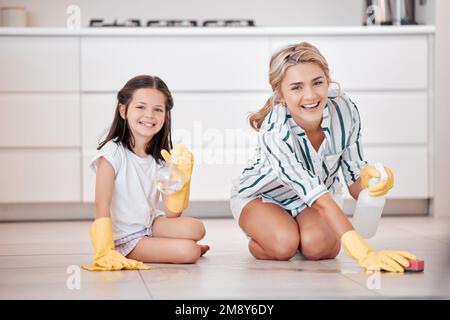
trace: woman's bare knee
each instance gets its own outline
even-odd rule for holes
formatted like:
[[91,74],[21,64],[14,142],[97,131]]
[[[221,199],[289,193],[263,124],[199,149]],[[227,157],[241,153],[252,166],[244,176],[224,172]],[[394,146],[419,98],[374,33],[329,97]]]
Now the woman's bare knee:
[[320,230],[314,230],[310,231],[303,231],[301,235],[301,244],[300,249],[303,256],[308,260],[317,260],[334,258],[339,252],[339,249],[336,253],[336,246],[337,240],[332,238],[329,234],[326,234]]
[[271,250],[270,250],[276,260],[288,260],[295,256],[297,252],[299,244],[299,239],[295,236],[291,236],[291,237],[283,235],[279,235],[274,238]]
[[269,259],[286,261],[290,259],[296,255],[298,249],[299,243],[299,239],[298,234],[293,234],[282,232],[276,232],[268,235],[266,240],[262,246],[261,246]]

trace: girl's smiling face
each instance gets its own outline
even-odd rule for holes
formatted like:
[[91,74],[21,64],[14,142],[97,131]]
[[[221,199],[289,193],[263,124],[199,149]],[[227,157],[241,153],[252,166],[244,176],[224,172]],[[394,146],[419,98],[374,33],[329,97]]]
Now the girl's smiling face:
[[149,142],[155,134],[159,132],[164,125],[166,109],[165,105],[166,103],[166,99],[163,93],[155,89],[149,88],[141,88],[134,92],[126,114],[125,113],[125,105],[121,105],[120,112],[122,118],[127,119],[130,130],[137,141]]
[[281,101],[285,103],[295,122],[304,129],[308,129],[313,125],[320,125],[324,108],[327,102],[328,94],[328,83],[324,72],[320,66],[315,63],[309,62],[303,62],[289,67],[286,71],[283,79],[281,83]]

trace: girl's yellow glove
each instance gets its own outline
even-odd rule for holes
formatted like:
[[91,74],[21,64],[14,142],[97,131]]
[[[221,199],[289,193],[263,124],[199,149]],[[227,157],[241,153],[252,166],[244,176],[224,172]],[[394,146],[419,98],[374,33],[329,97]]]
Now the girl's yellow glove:
[[191,151],[181,144],[176,144],[170,153],[166,150],[162,150],[161,154],[166,162],[169,163],[172,159],[172,157],[176,157],[176,163],[174,164],[176,168],[180,170],[184,176],[185,182],[181,190],[173,194],[168,196],[166,205],[169,210],[176,213],[183,212],[187,208],[189,204],[190,190],[190,184],[194,163],[194,157]]
[[95,220],[91,226],[89,232],[92,243],[94,247],[95,253],[93,260],[93,265],[82,265],[82,268],[91,271],[109,271],[125,269],[128,270],[144,270],[151,269],[151,267],[146,265],[141,262],[131,259],[125,257],[115,250],[112,234],[112,223],[110,217],[104,217]]
[[341,242],[343,246],[345,253],[351,257],[367,270],[372,271],[378,271],[383,270],[391,272],[404,272],[404,268],[409,266],[409,261],[406,259],[415,260],[417,256],[405,251],[382,251],[376,252],[370,247],[367,244],[364,240],[354,229],[345,233],[341,238]]

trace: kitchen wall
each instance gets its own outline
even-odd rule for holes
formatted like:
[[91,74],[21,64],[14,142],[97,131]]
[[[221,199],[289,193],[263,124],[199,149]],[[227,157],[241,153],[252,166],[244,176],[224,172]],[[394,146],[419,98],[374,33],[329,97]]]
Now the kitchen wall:
[[434,128],[435,144],[434,157],[435,161],[434,166],[434,175],[435,179],[434,186],[434,211],[436,216],[442,216],[450,217],[450,199],[449,195],[450,191],[450,168],[449,164],[450,154],[450,128],[448,124],[448,119],[450,119],[450,110],[449,106],[450,96],[450,62],[448,58],[450,54],[450,1],[446,0],[437,0],[436,5],[436,16],[435,65],[435,109]]
[[[111,21],[116,18],[120,20],[131,18],[138,18],[144,21],[151,19],[195,19],[199,20],[236,18],[247,19],[254,19],[258,26],[324,26],[361,25],[365,0],[273,0],[220,0],[192,0],[188,1],[178,0],[167,0],[163,1],[149,0],[98,0],[94,1],[86,0],[0,0],[0,5],[22,5],[28,10],[28,25],[34,27],[64,27],[66,23],[66,9],[71,3],[79,6],[81,10],[82,26],[88,26],[90,18],[103,18]],[[416,0],[418,9],[418,21],[430,24],[434,22],[434,0],[425,0],[426,6],[419,6],[419,0]]]

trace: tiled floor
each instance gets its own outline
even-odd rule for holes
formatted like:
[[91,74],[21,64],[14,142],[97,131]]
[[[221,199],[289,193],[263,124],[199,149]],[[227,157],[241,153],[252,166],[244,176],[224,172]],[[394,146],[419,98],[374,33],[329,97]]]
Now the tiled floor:
[[[306,261],[299,254],[289,262],[271,261],[258,261],[250,256],[247,249],[247,240],[234,221],[230,219],[204,219],[208,237],[202,242],[210,244],[211,250],[194,265],[176,265],[154,264],[154,270],[142,271],[91,272],[81,270],[77,278],[79,265],[90,262],[92,251],[87,234],[89,222],[0,223],[0,299],[370,299],[403,298],[450,298],[450,220],[421,217],[397,217],[393,218],[383,218],[377,236],[368,242],[377,249],[399,249],[411,251],[426,261],[425,273],[393,274],[385,273],[367,274],[355,263],[342,252],[336,259],[316,262]],[[75,288],[78,279],[80,279],[80,289]]]

